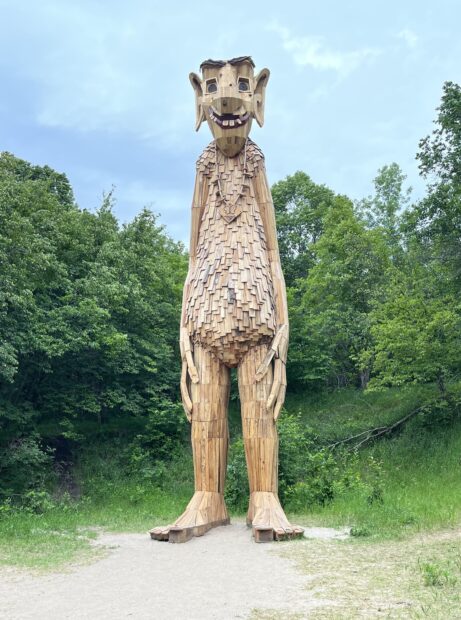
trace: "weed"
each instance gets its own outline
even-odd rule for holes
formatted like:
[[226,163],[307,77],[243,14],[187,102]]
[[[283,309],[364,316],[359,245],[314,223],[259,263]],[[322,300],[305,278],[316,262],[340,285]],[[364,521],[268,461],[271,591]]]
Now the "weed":
[[370,529],[365,526],[353,526],[350,531],[351,536],[359,538],[368,537],[372,534],[371,533]]
[[421,562],[419,566],[423,579],[424,585],[429,587],[440,587],[457,585],[456,584],[458,580],[457,576],[452,573],[449,566],[445,565],[445,566],[435,562]]

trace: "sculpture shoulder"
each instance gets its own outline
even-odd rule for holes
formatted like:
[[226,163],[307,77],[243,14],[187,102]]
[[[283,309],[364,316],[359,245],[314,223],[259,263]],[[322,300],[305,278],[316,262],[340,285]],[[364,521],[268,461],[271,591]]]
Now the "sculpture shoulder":
[[254,167],[263,166],[264,164],[264,155],[262,151],[258,145],[250,139],[248,139],[247,148],[247,157],[248,161],[252,163]]
[[215,149],[214,142],[211,142],[204,150],[198,158],[196,164],[196,170],[201,173],[207,175],[209,174],[214,164],[215,160]]

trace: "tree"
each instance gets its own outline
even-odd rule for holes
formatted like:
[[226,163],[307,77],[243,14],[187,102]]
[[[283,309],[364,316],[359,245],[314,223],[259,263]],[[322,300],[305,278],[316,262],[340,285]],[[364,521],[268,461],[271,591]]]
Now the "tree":
[[[110,426],[127,438],[164,419],[169,407],[175,411],[179,373],[177,338],[182,284],[187,267],[187,259],[183,247],[169,239],[153,214],[145,210],[132,222],[121,228],[112,212],[110,194],[96,213],[81,210],[73,201],[70,186],[65,176],[46,168],[41,169],[5,153],[0,159],[0,390],[0,495],[24,490],[24,485],[35,485],[50,463],[50,451],[59,443],[72,440],[83,443]],[[182,434],[182,427],[177,421],[176,430]]]
[[417,157],[421,174],[428,182],[428,194],[410,211],[405,214],[402,225],[406,238],[406,253],[399,269],[389,270],[382,303],[376,306],[371,314],[375,376],[369,385],[376,387],[436,381],[443,397],[446,392],[447,381],[458,377],[461,369],[459,354],[461,343],[461,307],[459,301],[461,275],[461,87],[448,81],[444,86],[434,132],[420,141]]
[[330,383],[341,386],[358,381],[365,388],[369,378],[370,364],[364,362],[363,351],[370,350],[370,333],[369,316],[373,301],[382,282],[383,276],[388,265],[388,255],[383,237],[379,230],[367,230],[355,215],[352,204],[347,198],[336,198],[333,205],[325,217],[323,234],[314,246],[316,262],[301,285],[303,293],[300,303],[293,312],[297,332],[290,350],[291,362],[303,382]]
[[429,260],[437,260],[444,264],[451,273],[452,286],[458,293],[461,289],[461,120],[461,87],[453,82],[445,82],[443,89],[443,94],[436,121],[436,128],[431,134],[420,141],[417,157],[421,174],[429,183],[428,194],[417,206],[407,219],[407,229],[416,236],[424,248]]
[[442,395],[446,394],[446,382],[459,374],[461,367],[459,352],[461,348],[461,303],[450,294],[440,295],[438,282],[440,275],[440,271],[432,273],[414,261],[412,270],[407,272],[395,270],[386,287],[386,300],[382,304],[377,304],[370,316],[374,361],[373,368],[374,374],[369,387],[400,386],[407,384],[436,382]]
[[298,172],[273,185],[271,189],[276,213],[278,237],[281,259],[287,287],[295,286],[297,279],[306,277],[309,270],[314,264],[314,255],[312,247],[319,239],[323,231],[323,221],[326,214],[333,203],[335,196],[334,192],[323,185],[315,184],[305,172]]
[[402,214],[409,204],[412,188],[403,188],[406,176],[396,162],[381,168],[374,180],[375,194],[357,202],[357,208],[369,228],[381,228],[394,261],[402,257],[402,243],[401,220]]
[[435,187],[441,183],[461,186],[461,86],[449,81],[444,84],[441,103],[438,109],[438,115],[435,122],[436,127],[432,133],[421,140],[419,144],[419,151],[417,155],[420,171],[423,177],[430,180]]

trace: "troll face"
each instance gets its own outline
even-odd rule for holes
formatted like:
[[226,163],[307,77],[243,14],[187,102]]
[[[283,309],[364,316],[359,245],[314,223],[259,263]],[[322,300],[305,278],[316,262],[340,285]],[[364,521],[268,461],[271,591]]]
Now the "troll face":
[[253,117],[261,127],[264,122],[265,89],[270,75],[268,69],[263,69],[254,77],[254,64],[250,56],[244,56],[225,61],[207,60],[201,64],[202,80],[196,73],[191,73],[189,77],[195,92],[196,106],[196,131],[200,128],[202,122],[206,119],[218,147],[226,156],[233,157],[241,151],[249,135]]

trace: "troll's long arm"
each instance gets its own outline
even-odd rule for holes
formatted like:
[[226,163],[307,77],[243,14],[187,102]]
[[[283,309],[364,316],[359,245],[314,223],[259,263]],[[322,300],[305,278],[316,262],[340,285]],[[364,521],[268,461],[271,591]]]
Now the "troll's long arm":
[[267,403],[268,408],[274,408],[274,419],[277,419],[285,399],[286,387],[286,365],[289,331],[287,300],[285,282],[281,266],[276,230],[275,213],[271,194],[264,167],[261,166],[254,180],[255,195],[261,214],[264,227],[268,257],[270,262],[275,298],[277,326],[277,331],[267,355],[257,372],[255,380],[259,381],[265,375],[271,363],[273,363],[273,385]]
[[186,325],[186,306],[189,295],[190,283],[195,264],[200,225],[204,207],[206,203],[208,191],[208,183],[201,172],[197,169],[191,212],[191,229],[189,255],[189,265],[187,277],[184,285],[180,329],[180,346],[182,362],[181,383],[181,393],[183,406],[188,419],[191,420],[192,406],[192,402],[189,393],[187,382],[187,377],[188,373],[193,383],[198,383],[198,374],[193,361],[192,351],[192,347]]

